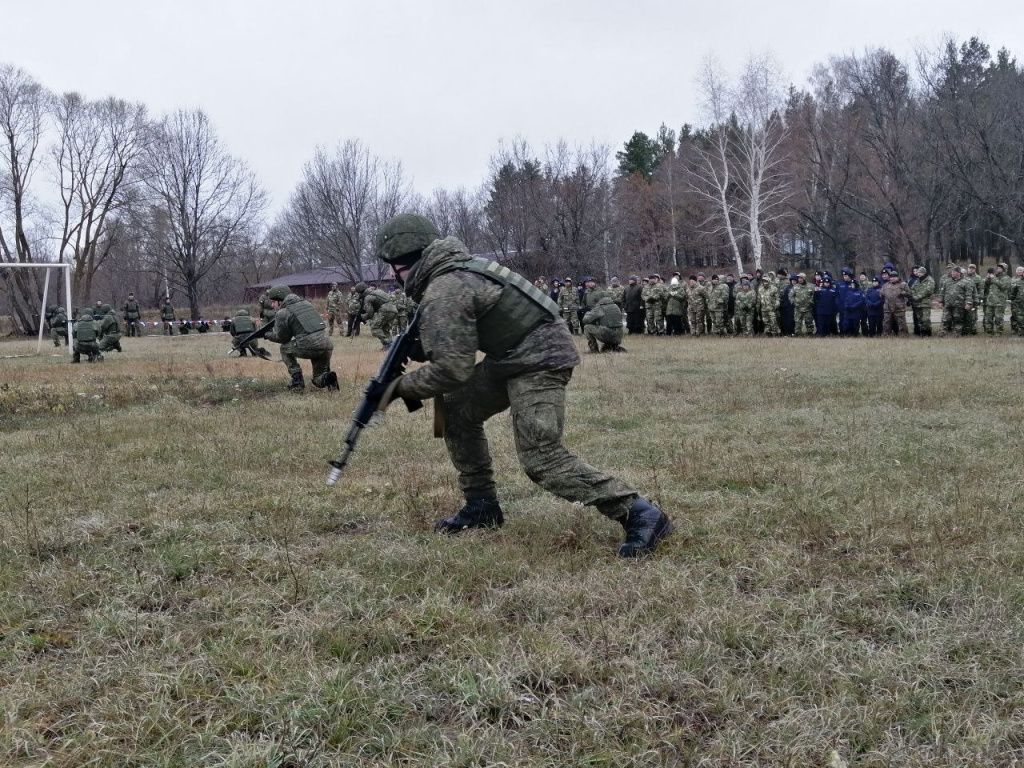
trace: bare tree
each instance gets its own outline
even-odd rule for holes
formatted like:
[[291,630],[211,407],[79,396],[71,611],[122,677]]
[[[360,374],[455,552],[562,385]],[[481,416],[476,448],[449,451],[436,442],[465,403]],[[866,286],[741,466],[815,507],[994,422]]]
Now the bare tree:
[[244,163],[228,154],[221,145],[206,115],[201,111],[179,111],[167,117],[157,126],[145,156],[144,183],[156,202],[149,224],[162,266],[174,266],[165,273],[185,290],[193,319],[200,318],[201,285],[220,260],[245,237],[264,209],[266,197],[255,176]]
[[707,58],[699,84],[710,125],[704,141],[697,144],[701,161],[695,165],[694,188],[713,204],[715,232],[725,237],[738,270],[743,272],[743,243],[749,247],[751,260],[755,269],[762,269],[764,247],[774,225],[787,214],[786,204],[792,193],[786,173],[784,148],[787,130],[781,116],[783,97],[781,86],[782,79],[774,59],[768,55],[750,57],[734,83],[727,82],[714,58]]
[[374,236],[381,223],[402,210],[410,195],[400,162],[386,162],[374,155],[359,140],[349,140],[330,153],[320,147],[303,169],[303,175],[279,223],[295,248],[306,250],[311,264],[336,265],[353,281],[379,276],[379,266],[373,258]]
[[[2,158],[0,162],[0,262],[33,262],[33,247],[30,218],[33,209],[28,190],[36,165],[37,153],[43,134],[47,94],[41,85],[23,70],[7,64],[0,64],[0,137],[2,141]],[[34,327],[33,314],[36,310],[40,292],[35,270],[18,269],[5,272],[12,307],[21,330],[27,332]]]
[[145,106],[111,98],[96,102],[88,102],[76,93],[68,93],[55,100],[53,110],[59,138],[52,151],[61,201],[61,219],[58,251],[62,260],[69,259],[74,264],[73,291],[75,296],[90,297],[94,276],[116,241],[116,237],[106,237],[107,230],[117,214],[131,198],[138,176],[136,167],[145,146],[148,126]]

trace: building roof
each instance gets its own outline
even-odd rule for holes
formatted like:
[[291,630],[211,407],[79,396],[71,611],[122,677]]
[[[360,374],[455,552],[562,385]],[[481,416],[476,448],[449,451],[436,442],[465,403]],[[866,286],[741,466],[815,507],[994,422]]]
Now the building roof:
[[308,285],[330,284],[334,282],[343,283],[352,282],[350,278],[342,272],[341,267],[327,267],[275,277],[268,281],[250,285],[249,289],[259,289],[268,288],[273,285],[303,286]]

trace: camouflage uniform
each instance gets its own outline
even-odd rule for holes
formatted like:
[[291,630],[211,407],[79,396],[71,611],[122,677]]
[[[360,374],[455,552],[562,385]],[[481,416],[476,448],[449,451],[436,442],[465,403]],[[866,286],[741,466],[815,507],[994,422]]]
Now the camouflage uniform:
[[[985,332],[990,335],[1003,333],[1005,311],[1009,296],[1011,280],[1005,271],[986,278],[986,292],[984,296],[984,308],[983,327]],[[1001,264],[1000,269],[1005,269]]]
[[652,277],[653,282],[646,286],[643,295],[645,304],[647,333],[661,335],[664,331],[664,311],[668,296],[667,287],[657,278]]
[[68,344],[66,310],[60,306],[54,308],[48,319],[50,330],[50,337],[53,342],[55,347],[61,347],[60,339],[64,340],[65,344]]
[[974,289],[975,304],[971,309],[966,311],[966,315],[964,325],[964,331],[965,335],[977,335],[978,331],[978,324],[979,310],[984,299],[984,279],[977,271],[977,267],[973,264],[968,266],[968,272],[963,279],[971,281]]
[[907,335],[908,331],[906,320],[906,311],[908,302],[911,298],[911,294],[905,283],[900,280],[896,282],[888,282],[880,288],[883,301],[883,324],[882,329],[883,335]]
[[[623,315],[621,310],[610,296],[606,295],[600,299],[595,307],[587,312],[583,319],[584,326],[583,330],[591,352],[624,351],[621,346],[623,334]],[[599,348],[599,343],[604,346]]]
[[327,311],[328,335],[333,337],[335,323],[341,326],[343,319],[341,308],[344,296],[341,291],[337,289],[336,283],[327,294]]
[[739,286],[735,294],[735,306],[737,331],[747,336],[753,335],[753,326],[756,308],[756,295],[749,283],[745,280],[740,282]]
[[348,319],[347,324],[346,337],[358,336],[360,331],[362,299],[360,295],[354,287],[350,290],[347,302],[347,311]]
[[561,316],[566,322],[569,329],[572,334],[580,334],[580,320],[578,312],[580,308],[578,293],[572,283],[568,282],[561,287],[558,294],[557,301]]
[[275,312],[269,294],[269,289],[266,289],[261,295],[258,300],[259,316],[263,324],[264,324],[275,318]]
[[963,335],[972,335],[973,309],[977,301],[974,281],[967,277],[951,278],[947,287],[945,304],[949,308],[951,320],[949,331]]
[[625,288],[618,282],[617,278],[613,278],[612,281],[607,290],[608,294],[619,308],[623,309],[624,292]]
[[72,363],[79,363],[81,354],[86,354],[89,362],[103,359],[96,341],[97,335],[96,322],[92,318],[91,312],[86,308],[79,311],[79,319],[75,324],[72,331],[74,339]]
[[1011,282],[1009,294],[1009,300],[1011,312],[1011,332],[1017,335],[1024,336],[1024,268],[1019,268],[1015,271],[1015,275]]
[[704,334],[707,311],[707,290],[698,282],[692,279],[685,289],[687,301],[687,314],[690,331],[695,337]]
[[415,305],[409,298],[401,288],[398,288],[393,295],[393,299],[396,309],[396,333],[403,333],[408,327],[409,321],[411,316],[415,310]]
[[[468,501],[497,498],[491,458],[483,424],[487,419],[510,408],[517,455],[526,474],[543,488],[567,500],[592,505],[608,516],[623,521],[638,492],[618,479],[583,462],[562,445],[567,385],[580,358],[565,325],[558,321],[559,307],[543,295],[526,293],[530,283],[496,264],[488,268],[506,275],[506,286],[470,269],[470,255],[458,238],[435,239],[405,278],[408,294],[420,302],[422,343],[429,362],[399,379],[398,396],[423,400],[443,394],[445,419],[444,439],[452,461],[458,471],[460,487]],[[500,304],[504,308],[498,316],[487,317]],[[482,362],[476,363],[478,349],[487,353]],[[494,264],[480,259],[477,264]]]
[[265,338],[280,345],[281,358],[294,382],[302,380],[302,369],[297,359],[309,359],[312,364],[312,384],[318,387],[324,386],[331,371],[330,367],[333,345],[326,331],[326,323],[310,302],[290,292],[283,300],[274,314],[274,328]]
[[249,313],[248,309],[240,308],[229,322],[229,331],[232,337],[232,344],[238,350],[240,358],[248,355],[269,358],[269,353],[260,347],[257,340],[252,340],[242,347],[238,343],[239,339],[257,329]]
[[758,303],[760,308],[761,318],[764,325],[764,334],[772,336],[777,336],[781,334],[779,315],[780,296],[778,286],[774,275],[770,272],[764,275],[758,287]]
[[794,286],[791,292],[791,300],[794,306],[795,334],[799,336],[810,336],[815,334],[813,306],[814,302],[814,289],[804,281]]
[[398,311],[390,295],[378,288],[368,288],[362,295],[362,317],[369,325],[372,335],[380,341],[384,347],[389,345],[393,337]]
[[942,312],[941,325],[943,333],[953,332],[953,324],[951,304],[951,292],[953,284],[952,273],[952,269],[960,269],[954,264],[950,263],[947,267],[947,272],[940,278],[937,289],[937,293],[942,306]]
[[677,283],[668,287],[668,295],[665,312],[666,320],[666,333],[670,335],[679,335],[684,333],[684,320],[686,316],[687,305],[686,289],[684,283]]
[[100,337],[98,343],[100,353],[112,350],[122,351],[120,343],[121,329],[116,315],[113,309],[110,305],[103,305],[102,309],[104,314],[99,326],[98,331]]
[[129,294],[128,298],[123,308],[124,318],[127,331],[130,337],[135,337],[139,335],[139,322],[141,318],[141,311],[140,306],[134,297],[134,294]]
[[922,275],[919,275],[917,280],[910,288],[915,335],[931,336],[931,311],[932,297],[935,292],[935,280],[921,268]]
[[726,313],[729,296],[729,286],[713,277],[710,290],[707,295],[707,310],[711,320],[711,333],[715,335],[726,335]]
[[174,309],[169,300],[165,300],[165,301],[161,308],[161,319],[163,326],[163,334],[174,336],[174,328],[175,314]]

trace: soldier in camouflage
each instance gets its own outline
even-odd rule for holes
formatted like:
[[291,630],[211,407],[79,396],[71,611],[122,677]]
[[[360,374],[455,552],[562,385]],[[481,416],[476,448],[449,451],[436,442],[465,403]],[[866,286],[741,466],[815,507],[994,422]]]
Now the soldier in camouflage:
[[799,273],[797,277],[797,283],[793,288],[790,295],[794,308],[794,330],[796,336],[811,336],[815,334],[814,321],[814,290],[807,282],[806,273]]
[[583,319],[584,327],[584,334],[587,340],[589,351],[593,353],[600,352],[622,352],[626,351],[621,345],[623,334],[623,314],[610,296],[604,295],[598,302],[596,306],[585,314]]
[[139,330],[139,322],[141,319],[141,311],[140,306],[135,297],[134,293],[130,292],[123,308],[124,318],[125,324],[129,337],[135,337],[140,335]]
[[259,317],[264,324],[274,319],[275,313],[273,302],[269,295],[271,289],[267,288],[261,295],[258,300]]
[[1002,334],[1004,329],[1004,318],[1011,285],[1011,280],[1008,274],[1008,265],[1001,263],[994,268],[989,268],[985,281],[983,328],[987,335]]
[[383,348],[387,348],[391,343],[396,325],[398,312],[394,302],[389,294],[377,287],[370,287],[361,282],[355,287],[362,299],[362,319],[368,323],[372,334],[381,343]]
[[691,275],[688,279],[686,288],[687,306],[687,316],[691,334],[701,336],[705,331],[705,326],[707,311],[707,289],[699,282],[698,277]]
[[665,313],[666,335],[682,335],[684,331],[684,321],[686,316],[687,306],[686,288],[684,283],[677,282],[668,286],[668,295]]
[[108,304],[104,304],[101,308],[103,315],[100,321],[98,331],[99,336],[98,343],[99,352],[105,352],[113,350],[120,352],[122,351],[120,343],[121,333],[121,329],[115,312],[112,306]]
[[79,310],[77,322],[73,326],[73,335],[74,339],[72,363],[81,363],[80,354],[86,354],[88,362],[104,361],[97,343],[97,324],[88,308],[83,307]]
[[328,327],[328,335],[333,336],[335,325],[336,322],[341,328],[342,318],[342,303],[344,299],[342,292],[339,289],[337,283],[332,283],[326,298],[327,317]]
[[579,298],[576,290],[570,278],[566,278],[561,288],[558,293],[557,300],[561,316],[565,321],[571,333],[574,335],[580,334],[580,319],[578,314],[580,307]]
[[984,293],[984,279],[978,272],[978,268],[976,264],[969,264],[963,279],[972,283],[974,289],[975,305],[967,312],[963,326],[965,335],[977,335],[978,331],[978,317],[980,307],[983,301]]
[[405,293],[403,289],[399,286],[393,294],[393,301],[395,305],[397,313],[396,318],[396,333],[404,333],[408,327],[410,318],[415,311],[415,304]]
[[67,319],[66,310],[60,306],[54,306],[48,314],[48,320],[50,331],[50,337],[55,347],[61,347],[60,340],[63,339],[66,346],[68,344]]
[[973,320],[973,313],[976,303],[976,293],[974,281],[964,276],[960,267],[954,267],[951,271],[950,280],[945,290],[944,307],[949,309],[951,321],[949,330],[956,334],[963,335],[973,335],[971,327]]
[[753,333],[753,326],[756,308],[756,295],[747,276],[742,276],[735,294],[735,307],[737,332],[750,337]]
[[726,336],[726,313],[729,296],[729,286],[722,282],[720,276],[716,274],[711,277],[711,287],[707,294],[707,310],[711,320],[711,335]]
[[916,279],[910,287],[914,332],[916,336],[932,336],[931,317],[932,296],[935,292],[935,281],[928,273],[924,266],[918,266],[914,271]]
[[620,309],[624,311],[623,303],[624,299],[624,286],[622,286],[618,277],[613,276],[610,281],[607,292],[614,302]]
[[668,290],[658,273],[649,275],[647,287],[643,295],[645,305],[647,333],[653,335],[664,335],[664,312],[668,297]]
[[330,368],[333,345],[326,331],[326,323],[310,302],[291,292],[289,286],[274,286],[267,291],[274,315],[274,328],[266,337],[270,341],[280,344],[281,358],[291,376],[289,390],[303,390],[305,385],[299,359],[309,359],[312,364],[312,384],[319,388],[338,389],[337,375]]
[[354,285],[350,290],[346,305],[348,319],[347,322],[346,337],[353,337],[359,335],[361,322],[361,312],[362,302],[361,297]]
[[[422,348],[428,363],[397,380],[394,395],[416,400],[443,397],[444,438],[467,503],[457,514],[437,522],[437,531],[454,534],[469,528],[493,528],[503,524],[483,422],[510,408],[516,450],[524,472],[544,489],[567,500],[593,506],[625,527],[625,541],[618,550],[621,557],[647,555],[672,528],[667,516],[622,481],[583,462],[562,445],[567,387],[579,357],[557,305],[523,278],[497,263],[471,257],[462,242],[452,237],[441,239],[433,224],[421,216],[403,213],[385,224],[378,234],[378,256],[392,267],[396,278],[420,304]],[[478,350],[485,353],[483,361],[476,363]]]
[[780,291],[773,272],[769,272],[763,276],[758,287],[758,303],[765,334],[771,336],[779,336],[781,332],[779,311],[780,303]]
[[240,358],[248,355],[269,359],[269,352],[259,346],[258,340],[253,340],[244,345],[239,344],[240,339],[257,329],[249,313],[248,309],[240,307],[229,323],[229,331],[232,337],[232,346],[238,350]]
[[1020,266],[1016,268],[1011,284],[1009,294],[1009,300],[1011,315],[1011,332],[1020,336],[1024,336],[1024,266]]
[[175,311],[170,301],[169,297],[165,297],[163,304],[160,311],[163,328],[163,334],[173,336],[174,334]]

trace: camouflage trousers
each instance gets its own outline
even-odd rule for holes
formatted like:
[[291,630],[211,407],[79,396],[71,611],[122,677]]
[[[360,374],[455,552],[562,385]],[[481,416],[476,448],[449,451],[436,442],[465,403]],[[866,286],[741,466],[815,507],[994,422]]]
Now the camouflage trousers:
[[915,335],[928,336],[932,336],[931,311],[931,305],[930,298],[926,304],[919,304],[912,307],[912,317],[914,325],[914,331]]
[[404,312],[400,312],[396,315],[395,326],[395,333],[398,334],[403,333],[407,330],[409,323],[409,314]]
[[691,333],[696,336],[702,335],[705,329],[706,315],[706,310],[702,308],[696,308],[690,307],[687,311],[687,315]]
[[136,319],[126,319],[125,325],[128,337],[136,337],[141,336],[139,321],[136,317]]
[[340,310],[336,309],[328,309],[327,313],[328,331],[329,336],[333,336],[336,322],[340,328],[343,322],[343,316]]
[[599,342],[603,346],[600,351],[606,351],[618,348],[621,344],[623,333],[622,329],[611,328],[591,324],[585,326],[583,330],[590,350],[595,352],[599,351]]
[[882,331],[883,335],[908,335],[908,328],[906,320],[906,308],[901,308],[893,309],[883,308],[883,316]]
[[664,310],[660,302],[655,303],[646,303],[646,332],[649,334],[660,334],[664,332]]
[[971,332],[966,328],[971,322],[972,312],[967,310],[963,307],[952,306],[944,309],[944,317],[947,308],[950,316],[949,326],[947,330],[955,334],[962,335],[971,335]]
[[711,333],[714,335],[726,335],[725,314],[725,309],[709,309],[708,312],[711,322]]
[[60,345],[60,339],[63,339],[66,346],[68,338],[66,325],[51,328],[50,333],[50,337],[53,342],[54,346],[59,347]]
[[119,334],[107,334],[100,338],[98,343],[99,349],[102,352],[113,350],[121,351],[120,341],[121,335]]
[[77,362],[81,354],[86,354],[91,361],[100,352],[98,344],[94,341],[84,342],[80,342],[76,340],[73,345],[74,360]]
[[1010,324],[1011,332],[1017,335],[1024,335],[1024,301],[1018,301],[1011,304],[1011,317]]
[[764,324],[764,332],[766,335],[775,336],[781,335],[781,330],[778,309],[764,306],[762,309],[762,320]]
[[964,335],[977,335],[978,331],[978,307],[974,307],[969,310],[964,309],[964,316],[962,324],[962,331]]
[[561,309],[561,315],[572,334],[576,335],[580,333],[580,318],[576,309]]
[[1004,329],[1005,303],[998,305],[985,305],[984,310],[983,325],[984,331],[988,334],[1002,334]]
[[737,308],[736,313],[736,325],[737,333],[749,336],[753,334],[754,310],[753,306],[748,308]]
[[393,312],[379,311],[367,322],[373,336],[379,340],[384,346],[391,342],[397,320],[397,314]]
[[815,333],[813,313],[810,307],[805,308],[801,307],[797,307],[794,311],[795,327],[795,334],[798,336],[811,336]]
[[281,359],[285,364],[289,374],[293,376],[302,374],[302,369],[299,363],[299,359],[309,359],[312,364],[312,383],[316,386],[322,386],[322,377],[331,370],[330,365],[333,345],[324,329],[312,333],[296,337],[280,346]]
[[173,321],[163,321],[163,334],[173,336],[175,333],[175,327]]
[[562,443],[566,401],[566,390],[573,369],[534,372],[507,378],[498,370],[499,366],[486,359],[477,364],[469,380],[459,389],[444,396],[445,430],[444,439],[452,462],[458,472],[460,487],[467,500],[497,497],[491,457],[484,429],[484,421],[510,408],[515,447],[520,464],[529,478],[549,492],[566,500],[597,507],[600,512],[614,519],[623,519],[637,491],[616,478],[589,465],[567,450]]

